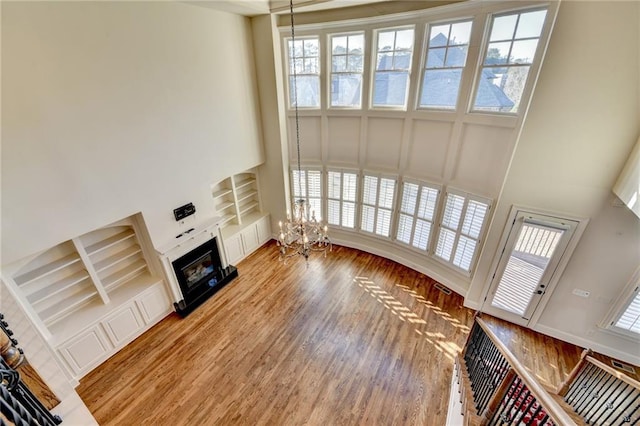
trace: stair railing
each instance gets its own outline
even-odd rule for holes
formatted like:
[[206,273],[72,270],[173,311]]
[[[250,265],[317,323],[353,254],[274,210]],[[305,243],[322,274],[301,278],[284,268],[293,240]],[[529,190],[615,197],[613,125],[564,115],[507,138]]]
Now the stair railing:
[[564,410],[526,370],[497,337],[483,320],[477,316],[462,354],[462,358],[465,366],[473,395],[473,402],[478,416],[480,416],[482,425],[558,425],[567,426],[576,424]]
[[640,424],[640,383],[631,377],[616,370],[593,357],[591,350],[585,350],[582,354],[581,359],[565,381],[558,389],[557,393],[590,425],[631,425]]

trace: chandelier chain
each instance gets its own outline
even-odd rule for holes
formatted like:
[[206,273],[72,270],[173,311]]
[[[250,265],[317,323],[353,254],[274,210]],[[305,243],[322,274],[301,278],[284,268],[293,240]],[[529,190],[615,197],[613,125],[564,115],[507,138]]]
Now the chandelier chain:
[[[299,115],[298,108],[297,65],[294,58],[293,69],[293,78],[294,82],[293,87],[296,133],[297,162],[298,177],[298,191],[301,197],[302,195],[301,163],[300,144]],[[294,53],[295,51],[295,36],[293,4],[293,0],[290,0],[290,12],[291,36]]]

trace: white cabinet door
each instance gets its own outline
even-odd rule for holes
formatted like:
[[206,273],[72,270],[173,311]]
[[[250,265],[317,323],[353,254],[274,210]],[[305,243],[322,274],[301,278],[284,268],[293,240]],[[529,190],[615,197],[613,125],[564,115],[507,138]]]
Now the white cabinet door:
[[136,306],[134,303],[130,303],[109,316],[103,321],[103,326],[114,347],[118,347],[125,343],[142,328],[144,324]]
[[136,299],[136,303],[142,315],[145,324],[150,324],[160,319],[166,315],[171,311],[171,303],[164,288],[163,283],[159,283]]
[[79,377],[82,373],[87,371],[107,357],[111,353],[112,348],[101,329],[99,324],[96,325],[64,344],[59,348],[59,352],[71,368],[75,376]]
[[230,264],[235,264],[244,257],[244,251],[242,239],[240,234],[237,234],[224,240],[224,244],[227,256],[227,259]]
[[258,221],[256,225],[257,227],[257,231],[259,243],[261,245],[267,241],[271,239],[271,233],[270,220],[268,215]]
[[252,224],[252,225],[241,231],[243,246],[245,255],[250,253],[259,247],[260,244],[259,241],[258,233],[256,224]]

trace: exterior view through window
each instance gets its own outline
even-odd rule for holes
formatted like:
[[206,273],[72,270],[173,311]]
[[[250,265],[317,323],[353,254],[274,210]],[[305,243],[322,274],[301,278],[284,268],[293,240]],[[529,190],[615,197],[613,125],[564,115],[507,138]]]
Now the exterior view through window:
[[490,35],[476,92],[474,110],[514,113],[518,111],[530,68],[536,54],[538,43],[546,17],[546,9],[526,12],[493,16]]
[[466,63],[472,23],[470,20],[456,23],[434,25],[430,27],[428,44],[425,67],[422,84],[422,90],[420,98],[419,107],[426,108],[455,109],[458,101],[460,84],[463,69]]
[[[317,37],[312,38],[296,39],[294,45],[293,41],[288,40],[289,63],[289,103],[290,107],[295,107],[297,98],[297,107],[309,107],[320,108],[320,73],[319,42]],[[297,84],[294,85],[294,73],[295,71]]]
[[407,93],[408,89],[414,39],[414,29],[400,29],[380,30],[377,34],[377,52],[372,105],[376,107],[406,107]]
[[360,108],[362,96],[362,78],[364,54],[364,34],[359,34],[337,35],[331,37],[332,54],[331,65],[331,107],[343,107]]

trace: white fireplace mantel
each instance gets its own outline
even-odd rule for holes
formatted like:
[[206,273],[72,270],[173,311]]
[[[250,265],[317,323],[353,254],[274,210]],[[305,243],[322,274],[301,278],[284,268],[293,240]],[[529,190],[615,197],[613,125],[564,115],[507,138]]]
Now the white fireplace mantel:
[[222,241],[219,224],[222,218],[218,217],[213,217],[204,221],[195,227],[190,231],[184,233],[173,241],[162,246],[156,250],[164,270],[171,292],[174,302],[179,303],[183,298],[183,296],[172,265],[173,261],[213,238],[217,237],[218,248],[223,268],[229,266],[222,245]]

